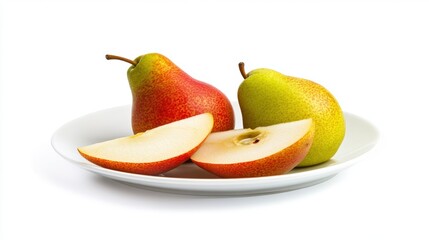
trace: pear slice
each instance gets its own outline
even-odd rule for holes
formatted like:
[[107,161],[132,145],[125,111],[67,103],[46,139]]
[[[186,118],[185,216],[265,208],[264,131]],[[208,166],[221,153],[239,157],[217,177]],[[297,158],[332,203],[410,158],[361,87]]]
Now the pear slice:
[[212,113],[204,113],[198,115],[177,121],[130,136],[115,139],[78,148],[79,153],[85,158],[95,164],[106,168],[126,172],[150,175],[157,175],[170,170],[178,166],[190,158],[191,155],[195,152],[211,131],[214,123]]
[[300,163],[304,159],[312,145],[315,129],[314,123],[311,118],[297,121],[250,129],[233,130],[221,132],[211,133],[198,150],[191,156],[191,160],[200,167],[218,176],[230,178],[267,176],[283,174],[288,172]]

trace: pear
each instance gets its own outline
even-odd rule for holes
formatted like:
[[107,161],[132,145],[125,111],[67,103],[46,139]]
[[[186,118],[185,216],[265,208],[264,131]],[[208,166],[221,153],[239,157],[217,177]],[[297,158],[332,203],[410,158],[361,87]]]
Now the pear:
[[295,121],[310,118],[315,122],[315,134],[311,148],[304,160],[299,163],[298,167],[311,166],[328,161],[336,153],[344,138],[345,132],[345,122],[342,109],[337,101],[331,93],[321,85],[309,80],[285,75],[276,71],[270,69],[264,68],[254,70],[246,74],[244,67],[244,63],[240,63],[239,68],[242,75],[245,80],[240,84],[238,91],[238,98],[243,120],[243,128],[253,128],[287,122]]
[[213,86],[201,81],[196,80],[186,73],[166,57],[158,53],[151,53],[142,55],[133,60],[113,55],[106,55],[106,59],[115,59],[124,61],[131,64],[127,72],[128,79],[132,95],[132,129],[135,134],[141,132],[176,121],[207,112],[212,113],[214,120],[213,132],[229,130],[233,129],[235,124],[233,109],[231,104],[227,97],[219,90]]

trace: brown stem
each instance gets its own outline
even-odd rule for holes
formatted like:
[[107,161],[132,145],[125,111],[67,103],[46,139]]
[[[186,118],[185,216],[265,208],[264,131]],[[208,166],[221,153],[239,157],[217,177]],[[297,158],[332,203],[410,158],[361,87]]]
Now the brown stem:
[[137,65],[137,62],[134,61],[126,58],[114,55],[106,54],[106,56],[105,56],[107,60],[115,59],[117,60],[121,60],[129,63],[135,66]]
[[245,72],[244,65],[245,65],[244,62],[241,62],[237,65],[239,65],[239,69],[241,74],[245,80],[247,77],[247,73]]

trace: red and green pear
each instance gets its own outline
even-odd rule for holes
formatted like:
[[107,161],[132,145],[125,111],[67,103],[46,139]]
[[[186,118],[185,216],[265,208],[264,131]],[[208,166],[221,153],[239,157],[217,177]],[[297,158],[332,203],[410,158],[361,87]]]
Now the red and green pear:
[[125,61],[131,64],[128,70],[127,74],[132,96],[132,128],[135,133],[143,132],[150,129],[172,122],[199,114],[208,112],[213,114],[214,120],[213,132],[233,129],[235,124],[233,109],[229,100],[220,90],[209,84],[195,79],[189,75],[176,65],[169,58],[157,53],[150,53],[138,57],[134,60],[129,59],[113,55],[106,55],[106,59],[116,59]]

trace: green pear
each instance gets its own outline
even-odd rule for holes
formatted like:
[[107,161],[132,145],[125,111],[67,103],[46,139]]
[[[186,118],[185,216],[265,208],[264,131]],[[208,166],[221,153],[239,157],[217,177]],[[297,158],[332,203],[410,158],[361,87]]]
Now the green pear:
[[106,59],[115,59],[124,61],[131,64],[127,72],[127,75],[132,95],[132,128],[134,133],[144,132],[150,129],[176,121],[207,112],[212,113],[214,120],[213,132],[231,130],[235,126],[233,108],[227,97],[219,90],[213,86],[204,82],[195,79],[186,73],[166,57],[158,53],[150,53],[142,55],[133,60],[113,55],[106,55]]
[[345,134],[345,122],[343,113],[337,101],[331,93],[321,85],[309,80],[285,75],[274,70],[263,68],[254,70],[246,74],[244,67],[244,63],[240,63],[239,66],[241,74],[245,80],[240,84],[238,91],[238,98],[240,107],[242,114],[244,128],[253,128],[287,122],[295,121],[303,119],[312,118],[315,123],[315,134],[312,146],[308,154],[298,167],[312,166],[329,160],[336,153],[342,142]]

